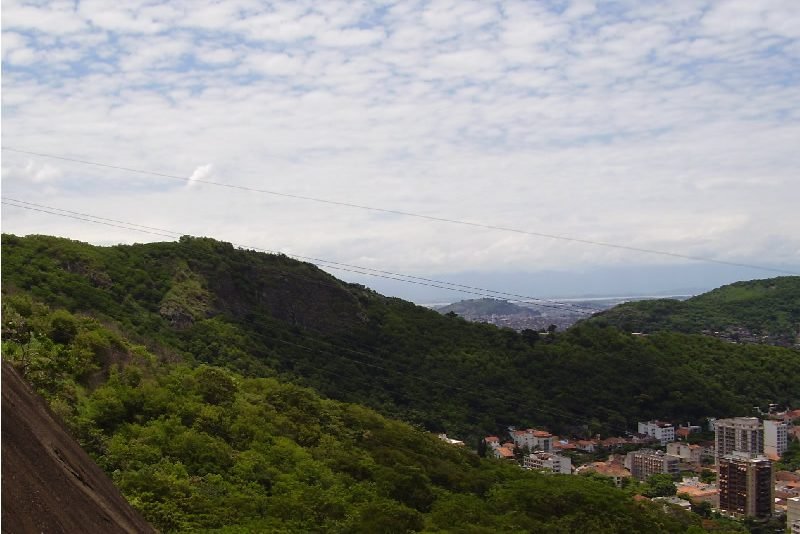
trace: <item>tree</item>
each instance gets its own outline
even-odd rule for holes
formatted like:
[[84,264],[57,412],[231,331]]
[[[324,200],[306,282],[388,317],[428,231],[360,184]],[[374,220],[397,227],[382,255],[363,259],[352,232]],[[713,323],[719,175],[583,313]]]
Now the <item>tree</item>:
[[642,493],[645,496],[651,498],[655,497],[670,496],[676,495],[677,489],[670,474],[656,474],[648,478]]
[[487,450],[487,446],[485,440],[483,439],[479,439],[477,448],[477,452],[478,456],[482,457],[486,457]]
[[56,343],[67,344],[71,342],[77,333],[78,329],[76,318],[70,313],[64,310],[57,310],[51,315],[50,322],[50,330],[49,334],[51,339]]
[[236,391],[236,384],[227,372],[218,368],[207,366],[201,366],[194,375],[197,382],[198,392],[202,395],[203,399],[206,403],[218,405],[230,403],[234,398]]
[[712,483],[716,480],[716,476],[714,472],[709,469],[703,469],[699,476],[699,480],[704,483],[708,484]]

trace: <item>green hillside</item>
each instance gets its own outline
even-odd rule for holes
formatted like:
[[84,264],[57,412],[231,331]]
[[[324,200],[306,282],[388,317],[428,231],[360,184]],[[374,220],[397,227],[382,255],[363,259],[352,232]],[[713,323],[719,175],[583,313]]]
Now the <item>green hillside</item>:
[[471,441],[509,426],[544,426],[555,432],[618,434],[633,427],[637,419],[657,418],[681,421],[749,413],[753,405],[800,403],[800,360],[796,351],[770,346],[734,345],[710,338],[669,333],[637,338],[605,325],[585,324],[543,339],[451,317],[338,280],[312,265],[279,256],[243,250],[210,239],[184,237],[179,242],[126,246],[96,247],[68,240],[42,236],[21,237],[3,236],[3,292],[26,294],[52,307],[92,316],[168,361],[220,366],[247,377],[273,377],[311,387],[327,397],[372,407],[380,413]]
[[667,330],[688,333],[708,333],[733,341],[766,343],[785,346],[800,346],[800,276],[787,276],[775,278],[734,283],[684,301],[664,299],[626,303],[599,314],[589,320],[616,326],[625,331],[652,332]]
[[257,532],[402,533],[418,531],[480,533],[503,532],[605,533],[702,532],[700,517],[678,510],[667,511],[654,503],[637,503],[626,493],[601,480],[575,476],[537,474],[498,460],[484,460],[469,450],[448,445],[431,434],[381,416],[365,407],[324,399],[308,389],[269,378],[250,378],[215,366],[172,363],[88,317],[46,307],[21,294],[3,300],[3,358],[11,361],[49,402],[53,410],[66,421],[86,449],[145,518],[162,532],[203,532],[234,533]]

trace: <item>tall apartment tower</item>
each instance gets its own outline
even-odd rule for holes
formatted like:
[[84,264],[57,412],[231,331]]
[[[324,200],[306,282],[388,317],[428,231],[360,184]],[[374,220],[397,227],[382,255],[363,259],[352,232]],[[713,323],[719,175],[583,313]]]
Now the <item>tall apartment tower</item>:
[[755,455],[763,453],[764,440],[763,425],[757,417],[738,417],[729,419],[720,419],[715,422],[715,457],[717,461],[721,458],[734,452],[741,452]]
[[779,459],[788,446],[788,426],[784,421],[766,420],[763,422],[764,434],[764,455],[773,460]]
[[771,462],[764,456],[753,456],[748,453],[735,453],[719,458],[719,507],[722,512],[737,518],[751,517],[764,518],[772,515],[774,508],[774,476]]

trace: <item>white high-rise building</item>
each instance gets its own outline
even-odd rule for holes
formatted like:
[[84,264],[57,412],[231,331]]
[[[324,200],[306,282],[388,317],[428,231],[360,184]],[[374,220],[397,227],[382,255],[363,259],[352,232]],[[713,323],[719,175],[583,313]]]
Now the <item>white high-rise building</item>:
[[764,436],[764,447],[763,451],[766,456],[773,460],[779,459],[788,446],[788,424],[782,421],[768,420],[763,420]]
[[764,433],[761,421],[755,417],[738,417],[727,419],[720,419],[715,422],[715,457],[718,461],[722,457],[735,452],[748,453],[752,455],[757,455],[763,453],[763,443]]

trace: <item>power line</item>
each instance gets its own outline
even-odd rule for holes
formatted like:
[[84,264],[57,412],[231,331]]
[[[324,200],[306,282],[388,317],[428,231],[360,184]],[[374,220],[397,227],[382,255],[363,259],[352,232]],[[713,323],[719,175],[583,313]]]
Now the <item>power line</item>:
[[116,165],[94,161],[8,147],[1,147],[3,150],[81,164],[170,179],[189,183],[194,182],[219,187],[325,204],[422,219],[432,221],[514,233],[532,236],[629,251],[725,265],[793,275],[800,273],[783,269],[730,261],[634,246],[527,230],[484,223],[449,218],[399,210],[365,205],[282,192],[210,180],[196,179],[160,172]]
[[[352,363],[402,376],[408,377],[437,386],[468,393],[477,393],[475,391],[409,372],[410,367],[406,365],[404,369],[394,369],[380,364],[342,355],[333,351],[337,349],[373,359],[383,363],[385,359],[379,355],[350,347],[344,347],[328,341],[304,336],[306,340],[326,345],[332,348],[328,349],[311,347],[269,335],[261,330],[248,332],[248,335],[257,337],[310,352],[317,352],[330,355]],[[61,214],[44,209],[12,204],[8,198],[4,198],[0,203],[7,205],[44,213],[63,216],[69,218],[131,230],[141,231],[145,233],[171,237],[175,236],[134,228],[135,224],[130,227],[126,227],[120,224],[112,224],[93,220],[68,214]],[[566,417],[574,420],[582,417],[557,409],[537,406],[529,409],[540,413],[558,417]],[[519,403],[499,396],[488,391],[480,396],[490,398],[512,406]],[[319,371],[342,377],[343,375],[318,366],[308,365]],[[250,320],[242,319],[243,323],[257,327],[262,326]],[[496,414],[492,414],[495,420],[502,419]],[[477,418],[469,417],[473,422],[477,422]],[[111,220],[118,223],[123,221]],[[588,417],[583,419],[588,422]],[[398,365],[396,361],[392,364]]]
[[[518,401],[500,396],[486,388],[484,392],[465,388],[411,372],[411,365],[390,360],[392,364],[400,369],[387,367],[385,357],[375,353],[344,346],[322,339],[314,338],[308,335],[298,334],[308,342],[325,345],[331,348],[312,347],[270,335],[263,330],[263,325],[243,317],[240,322],[256,327],[256,331],[247,332],[248,335],[257,337],[310,352],[317,352],[325,354],[363,366],[402,376],[410,377],[415,380],[441,387],[470,394],[482,393],[477,398],[485,398],[492,399],[511,406],[518,405]],[[70,214],[62,214],[41,209],[50,207],[34,204],[37,208],[13,204],[8,201],[23,202],[4,197],[2,204],[65,217],[131,230],[170,237],[176,237],[178,232],[172,232],[172,236],[166,234],[153,232],[149,230],[170,231],[111,219],[103,219],[123,224],[110,224],[76,216],[74,214],[91,217],[95,216],[64,210]],[[588,415],[583,416],[553,407],[528,406],[528,410],[556,417],[582,421],[588,424],[591,420]],[[380,362],[379,364],[339,354],[336,350],[344,351]],[[342,374],[309,363],[308,366],[322,372],[342,377]],[[627,428],[614,425],[605,425],[610,429],[626,432]],[[491,413],[495,421],[504,419],[503,414]],[[468,415],[466,419],[477,423],[478,419]],[[373,352],[374,347],[364,347]],[[303,278],[308,278],[301,275],[294,275]],[[121,226],[128,223],[130,227]],[[635,386],[631,380],[626,381]],[[139,230],[136,225],[144,229]],[[385,383],[390,383],[384,378]]]
[[[387,271],[294,254],[284,254],[284,255],[318,264],[318,266],[337,270],[430,287],[491,298],[500,295],[512,296],[521,299],[520,302],[547,308],[562,310],[568,309],[577,313],[589,314],[598,313],[597,309],[572,303],[563,303],[558,301],[502,292],[478,287],[452,283]],[[88,214],[20,200],[3,196],[3,204],[30,210],[118,228],[176,239],[188,234],[165,229],[141,225],[115,219],[111,219]],[[284,253],[243,244],[230,243],[238,247],[273,254],[282,254]]]

